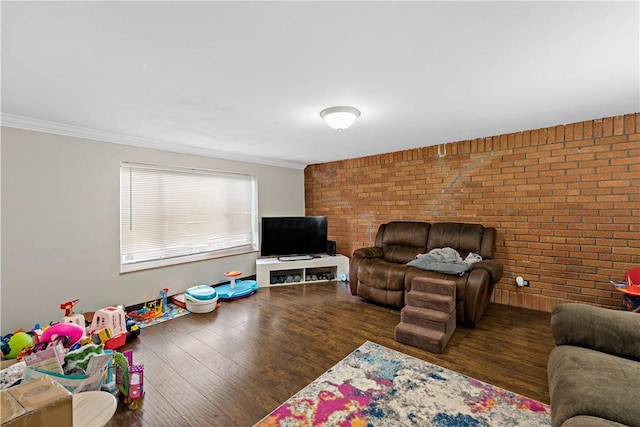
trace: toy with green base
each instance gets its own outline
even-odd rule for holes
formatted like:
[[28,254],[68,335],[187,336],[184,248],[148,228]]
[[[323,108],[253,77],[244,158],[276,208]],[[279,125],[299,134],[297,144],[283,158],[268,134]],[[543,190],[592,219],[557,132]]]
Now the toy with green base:
[[116,382],[116,387],[118,391],[123,397],[123,401],[130,409],[134,410],[138,409],[140,399],[144,397],[144,364],[133,365],[133,350],[127,350],[122,353],[115,352],[113,362],[115,368]]

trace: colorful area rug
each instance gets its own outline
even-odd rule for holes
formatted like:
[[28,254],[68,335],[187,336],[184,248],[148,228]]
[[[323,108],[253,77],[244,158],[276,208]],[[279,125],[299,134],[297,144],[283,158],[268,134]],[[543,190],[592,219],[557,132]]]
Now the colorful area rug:
[[141,329],[147,327],[189,314],[192,313],[191,312],[172,303],[168,303],[166,312],[161,316],[150,319],[133,319],[136,323]]
[[372,426],[435,426],[439,427],[462,426],[541,426],[550,425],[550,406],[371,342],[367,342],[260,421],[255,426]]

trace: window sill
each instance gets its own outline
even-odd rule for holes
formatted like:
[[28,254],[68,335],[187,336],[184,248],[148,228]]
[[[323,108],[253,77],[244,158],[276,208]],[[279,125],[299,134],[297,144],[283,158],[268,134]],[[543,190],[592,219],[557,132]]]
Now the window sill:
[[120,265],[120,274],[125,274],[140,271],[195,262],[214,259],[223,258],[231,256],[240,255],[259,252],[256,248],[250,247],[244,247],[240,248],[237,248],[205,253],[157,260],[145,261],[134,263]]

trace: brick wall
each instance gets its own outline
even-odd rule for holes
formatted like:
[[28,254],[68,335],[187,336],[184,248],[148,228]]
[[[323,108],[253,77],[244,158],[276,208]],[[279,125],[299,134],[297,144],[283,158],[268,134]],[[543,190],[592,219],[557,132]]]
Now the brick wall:
[[[493,301],[503,304],[547,311],[560,302],[575,301],[616,308],[621,307],[621,295],[610,286],[609,279],[622,280],[629,267],[640,265],[640,113],[632,114],[472,140],[447,143],[440,146],[441,158],[437,146],[427,147],[309,166],[305,170],[306,214],[311,215],[327,215],[329,219],[329,238],[337,241],[337,252],[350,256],[356,248],[373,245],[378,224],[393,220],[456,221],[477,223],[498,228],[497,259],[504,266],[505,272],[493,295]],[[519,274],[530,281],[531,288],[516,288],[515,279]]]

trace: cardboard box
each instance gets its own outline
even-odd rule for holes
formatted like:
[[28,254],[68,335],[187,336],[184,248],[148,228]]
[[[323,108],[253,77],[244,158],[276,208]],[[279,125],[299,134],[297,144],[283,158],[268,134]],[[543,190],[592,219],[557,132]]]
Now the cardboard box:
[[1,404],[0,417],[2,427],[44,427],[54,425],[58,427],[73,427],[73,413],[72,396],[70,392],[49,377],[44,377],[35,380],[23,383],[0,392],[0,400]]

